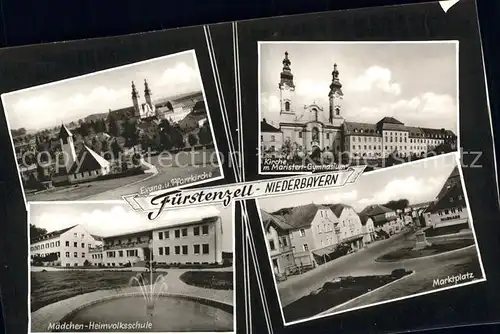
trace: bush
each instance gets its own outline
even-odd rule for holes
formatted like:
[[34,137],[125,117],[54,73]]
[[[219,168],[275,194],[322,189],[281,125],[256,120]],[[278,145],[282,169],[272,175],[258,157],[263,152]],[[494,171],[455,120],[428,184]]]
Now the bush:
[[395,277],[396,278],[401,278],[407,275],[409,272],[402,268],[397,268],[399,269],[396,269],[391,272],[391,276]]

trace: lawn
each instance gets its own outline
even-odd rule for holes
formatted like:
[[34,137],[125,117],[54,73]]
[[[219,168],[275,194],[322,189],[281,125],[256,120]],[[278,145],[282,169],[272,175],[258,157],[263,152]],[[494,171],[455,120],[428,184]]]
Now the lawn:
[[425,230],[424,232],[427,237],[432,237],[458,233],[462,230],[466,229],[470,229],[468,223],[463,223],[465,224],[460,224],[441,227],[435,228],[432,227]]
[[383,286],[412,273],[403,269],[398,269],[387,275],[361,276],[355,277],[351,276],[345,277],[341,277],[333,281],[327,282],[320,289],[309,294],[286,306],[283,310],[287,322],[293,321],[314,316],[346,302],[373,290]]
[[410,259],[423,257],[442,253],[463,248],[474,244],[474,239],[463,239],[461,240],[456,240],[444,243],[434,244],[423,249],[419,250],[413,250],[414,246],[401,248],[385,254],[376,259],[376,261],[381,262],[390,262]]
[[111,189],[115,189],[122,186],[128,185],[128,184],[142,180],[151,175],[152,174],[138,174],[140,175],[129,176],[120,178],[97,181],[93,181],[79,184],[62,187],[57,187],[53,189],[37,193],[26,193],[27,201],[47,201],[70,200],[79,200]]
[[180,276],[180,280],[189,285],[204,288],[219,290],[233,290],[233,271],[187,271]]
[[[138,272],[126,271],[68,271],[62,270],[60,271],[31,272],[31,312],[35,311],[46,305],[75,296],[99,290],[107,290],[124,288],[130,286],[131,277],[135,276]],[[154,277],[160,275],[155,272]]]

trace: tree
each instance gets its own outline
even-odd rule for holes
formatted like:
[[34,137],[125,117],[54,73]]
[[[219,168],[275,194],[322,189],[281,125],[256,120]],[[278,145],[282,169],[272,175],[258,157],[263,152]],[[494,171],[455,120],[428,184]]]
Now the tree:
[[37,227],[33,224],[30,224],[30,239],[36,239],[41,236],[46,234],[47,232],[47,230],[42,228]]
[[126,122],[124,125],[124,129],[122,135],[125,138],[126,142],[125,147],[130,147],[134,146],[138,144],[138,140],[139,138],[137,129],[136,124],[135,122]]
[[100,154],[103,150],[103,143],[96,137],[94,137],[92,141],[92,149],[96,152]]
[[403,210],[409,206],[409,202],[408,199],[401,199],[397,200],[393,200],[388,202],[382,205],[384,206],[395,211],[399,209],[399,210]]
[[119,156],[122,151],[122,149],[115,139],[111,144],[111,150],[113,154],[113,159],[118,159]]
[[198,133],[199,141],[200,144],[205,145],[212,143],[212,136],[208,122],[209,121],[205,121],[200,129]]
[[108,117],[108,126],[109,132],[112,136],[116,137],[119,136],[119,128],[117,120],[116,120],[114,115],[111,112]]
[[191,132],[188,136],[188,142],[191,147],[195,146],[196,144],[197,146],[198,140],[197,136],[192,133]]

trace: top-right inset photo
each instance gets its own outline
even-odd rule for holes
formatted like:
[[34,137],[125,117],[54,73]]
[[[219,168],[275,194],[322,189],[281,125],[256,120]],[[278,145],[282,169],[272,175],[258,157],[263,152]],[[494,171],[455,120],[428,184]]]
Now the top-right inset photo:
[[259,174],[296,174],[341,169],[348,165],[368,165],[366,172],[455,151],[459,149],[458,84],[458,41],[392,42],[288,42],[259,42]]

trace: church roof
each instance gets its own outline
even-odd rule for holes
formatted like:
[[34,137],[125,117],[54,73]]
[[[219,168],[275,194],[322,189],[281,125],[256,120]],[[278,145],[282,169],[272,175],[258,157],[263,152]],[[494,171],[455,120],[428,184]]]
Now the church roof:
[[79,155],[77,159],[70,169],[69,174],[82,173],[90,171],[98,170],[104,167],[109,167],[110,163],[98,154],[84,144],[84,149]]
[[59,139],[63,139],[74,136],[72,134],[67,127],[63,124],[62,123],[59,133],[58,137]]
[[265,120],[262,120],[260,124],[261,128],[261,132],[282,132],[281,130],[275,127],[270,124],[264,119]]

